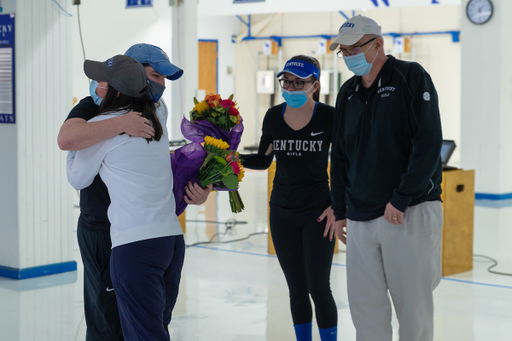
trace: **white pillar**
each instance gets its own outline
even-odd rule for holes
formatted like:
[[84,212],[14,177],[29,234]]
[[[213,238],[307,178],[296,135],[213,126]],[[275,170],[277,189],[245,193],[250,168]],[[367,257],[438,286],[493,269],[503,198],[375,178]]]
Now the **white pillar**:
[[510,42],[512,38],[512,21],[509,16],[512,11],[512,0],[492,0],[494,7],[494,13],[489,22],[482,25],[471,24],[466,15],[466,7],[469,0],[463,0],[461,4],[462,15],[461,22],[461,73],[462,77],[461,96],[462,100],[461,111],[461,164],[463,169],[476,169],[476,185],[477,199],[481,193],[492,199],[503,199],[512,193],[512,81],[512,46]]
[[180,124],[184,114],[188,119],[188,114],[194,105],[193,98],[196,94],[198,87],[198,47],[197,24],[197,0],[184,0],[179,2],[179,6],[173,8],[172,25],[172,62],[184,70],[184,74],[179,80],[172,82],[172,107],[169,115],[169,119],[172,123],[172,128],[169,134],[171,140],[178,140],[183,138],[181,133]]
[[68,113],[72,106],[71,47],[71,17],[63,11],[71,12],[71,1],[59,1],[63,9],[58,8],[55,3],[37,0],[19,0],[10,2],[15,4],[15,104],[16,124],[0,124],[0,275],[10,277],[26,276],[31,277],[77,269],[73,257],[73,207],[72,192],[66,180],[65,163],[65,154],[58,149],[56,138],[62,122],[63,113]]

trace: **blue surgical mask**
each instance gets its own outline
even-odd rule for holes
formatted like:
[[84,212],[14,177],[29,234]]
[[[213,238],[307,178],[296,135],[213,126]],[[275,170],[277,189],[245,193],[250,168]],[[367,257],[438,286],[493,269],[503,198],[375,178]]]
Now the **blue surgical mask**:
[[308,91],[314,86],[316,82],[308,89],[309,90],[299,91],[291,91],[283,89],[282,90],[282,96],[285,100],[287,105],[293,108],[299,108],[303,106],[309,99],[313,94],[311,94],[308,98],[307,93],[307,91]]
[[99,106],[100,106],[102,99],[96,94],[96,90],[98,87],[98,82],[94,80],[91,80],[90,85],[90,89],[89,89],[91,97],[92,97],[95,104]]
[[150,99],[151,99],[155,102],[158,102],[166,88],[166,87],[158,83],[151,80],[149,80],[148,90],[147,88],[146,92]]
[[[374,61],[378,53],[378,51],[371,63],[366,62],[365,52],[351,56],[343,57],[343,58],[349,70],[353,72],[357,76],[363,76],[367,75],[370,71],[372,67]],[[374,42],[372,43],[366,52],[370,49]]]

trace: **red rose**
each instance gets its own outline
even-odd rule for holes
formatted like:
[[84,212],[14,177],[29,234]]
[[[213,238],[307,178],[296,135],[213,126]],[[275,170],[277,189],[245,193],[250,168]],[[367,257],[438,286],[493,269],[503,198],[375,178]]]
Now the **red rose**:
[[225,108],[234,107],[235,105],[235,104],[232,100],[228,99],[224,100],[222,100],[220,104],[223,105],[221,106]]
[[230,164],[233,169],[233,171],[237,176],[240,172],[240,168],[238,164],[239,163],[233,162],[230,163]]
[[239,111],[234,107],[230,107],[229,110],[229,114],[233,116],[237,116],[239,115]]

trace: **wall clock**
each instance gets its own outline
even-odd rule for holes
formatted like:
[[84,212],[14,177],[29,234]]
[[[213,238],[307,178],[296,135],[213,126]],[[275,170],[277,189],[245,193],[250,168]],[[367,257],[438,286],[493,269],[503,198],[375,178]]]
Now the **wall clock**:
[[470,0],[467,5],[466,9],[466,13],[469,20],[476,25],[480,25],[484,24],[489,21],[492,16],[493,12],[493,6],[491,0]]

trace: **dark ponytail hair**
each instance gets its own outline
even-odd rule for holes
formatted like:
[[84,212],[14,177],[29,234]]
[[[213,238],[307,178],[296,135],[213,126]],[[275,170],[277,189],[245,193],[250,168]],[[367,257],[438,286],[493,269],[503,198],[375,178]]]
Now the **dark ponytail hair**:
[[99,115],[107,112],[116,111],[127,110],[141,112],[143,117],[149,120],[152,126],[155,130],[155,134],[153,138],[147,138],[148,143],[154,140],[159,141],[163,134],[163,130],[160,122],[156,114],[156,108],[155,104],[145,93],[141,96],[137,98],[122,94],[109,84],[106,96],[102,101],[100,106]]
[[319,102],[320,98],[320,93],[321,85],[319,79],[320,79],[320,75],[321,69],[319,61],[316,58],[308,56],[302,55],[298,55],[293,57],[290,59],[295,59],[305,61],[316,66],[317,67],[319,71],[318,78],[312,76],[311,75],[309,80],[314,81],[318,81],[319,86],[317,90],[315,92],[312,97],[314,101]]

